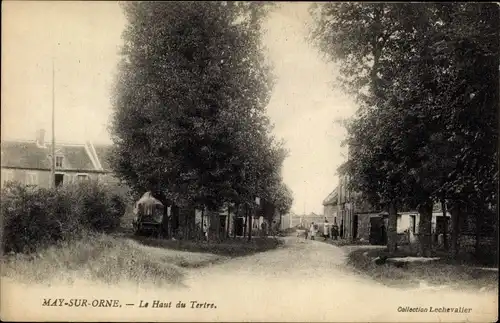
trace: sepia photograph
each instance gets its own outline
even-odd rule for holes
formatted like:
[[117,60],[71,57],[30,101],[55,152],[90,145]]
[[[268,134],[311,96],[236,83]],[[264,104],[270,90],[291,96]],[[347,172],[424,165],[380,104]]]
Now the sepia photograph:
[[15,1],[2,1],[0,253],[0,317],[1,321],[102,322],[498,322],[498,246],[500,43],[500,7],[499,3],[441,2],[138,1]]

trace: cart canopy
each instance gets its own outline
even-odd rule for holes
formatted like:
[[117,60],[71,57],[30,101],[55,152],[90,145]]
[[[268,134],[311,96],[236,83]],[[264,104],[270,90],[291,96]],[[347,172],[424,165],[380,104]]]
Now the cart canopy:
[[147,192],[136,202],[135,209],[136,215],[139,211],[145,215],[153,215],[154,211],[157,210],[162,210],[164,209],[164,205],[157,199],[153,197],[151,192]]

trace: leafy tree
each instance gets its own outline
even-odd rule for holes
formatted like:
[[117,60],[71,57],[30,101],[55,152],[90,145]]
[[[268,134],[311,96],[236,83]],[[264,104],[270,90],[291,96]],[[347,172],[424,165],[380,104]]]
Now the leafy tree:
[[312,31],[312,38],[325,55],[340,65],[340,84],[357,99],[361,107],[358,114],[358,119],[349,126],[351,136],[349,140],[351,160],[347,169],[351,176],[351,186],[369,196],[372,202],[384,204],[389,210],[388,245],[390,252],[396,249],[397,234],[397,206],[403,203],[406,187],[404,150],[409,147],[405,141],[411,135],[400,137],[401,130],[405,133],[398,107],[391,98],[391,88],[395,86],[398,62],[408,58],[401,54],[407,50],[412,36],[411,29],[421,13],[423,7],[403,4],[396,5],[379,3],[370,4],[352,3],[324,3],[312,8],[313,13],[318,17],[316,26]]
[[281,215],[289,213],[293,203],[293,196],[292,192],[286,184],[282,183],[280,184],[278,188],[276,196],[273,201],[275,206],[277,210]]
[[394,203],[418,208],[421,214],[421,252],[427,256],[430,251],[430,233],[433,201],[449,201],[456,205],[464,204],[485,205],[494,198],[493,182],[497,180],[496,155],[496,115],[492,108],[498,99],[498,6],[491,4],[390,4],[329,3],[320,5],[318,23],[312,34],[321,50],[331,58],[342,63],[340,82],[360,100],[360,112],[350,126],[348,142],[351,146],[351,159],[345,168],[352,177],[354,186],[377,202],[388,203],[390,212],[389,220],[389,249],[394,250],[393,238],[396,223],[395,218]]
[[270,134],[271,126],[265,111],[274,82],[269,64],[263,55],[260,24],[270,7],[269,3],[231,2],[132,2],[123,4],[128,23],[124,35],[124,45],[116,83],[112,132],[115,149],[111,162],[116,173],[136,191],[152,190],[162,201],[180,206],[193,206],[201,209],[216,210],[228,202],[252,205],[255,197],[263,191],[263,185],[275,170],[267,171],[268,167],[282,167],[272,162],[278,144]]
[[[498,134],[498,116],[495,108],[498,103],[499,77],[498,70],[499,40],[498,29],[499,10],[496,4],[464,4],[453,5],[445,4],[436,5],[435,11],[439,18],[438,34],[440,38],[433,46],[433,55],[440,63],[442,74],[435,77],[441,77],[443,85],[438,93],[435,104],[441,112],[436,118],[441,119],[443,139],[451,149],[450,159],[454,161],[453,167],[449,169],[447,179],[439,188],[439,193],[451,202],[453,218],[457,222],[461,207],[466,207],[475,213],[476,221],[477,241],[476,252],[479,248],[479,236],[483,214],[487,214],[489,206],[496,207],[496,184],[498,180],[497,150]],[[458,252],[457,235],[458,229],[454,232],[452,244],[454,253]]]
[[[405,100],[415,102],[423,124],[414,126],[425,129],[412,170],[417,192],[425,191],[431,195],[427,198],[443,202],[447,200],[453,205],[464,204],[475,211],[476,222],[481,223],[480,219],[485,207],[495,196],[494,182],[498,180],[496,163],[497,119],[494,107],[498,99],[498,7],[491,4],[437,4],[428,7],[427,14],[430,23],[428,29],[423,30],[419,47],[420,53],[415,60],[405,66],[406,73],[400,77],[400,85],[410,90]],[[453,231],[454,252],[458,252],[457,239],[458,229]]]

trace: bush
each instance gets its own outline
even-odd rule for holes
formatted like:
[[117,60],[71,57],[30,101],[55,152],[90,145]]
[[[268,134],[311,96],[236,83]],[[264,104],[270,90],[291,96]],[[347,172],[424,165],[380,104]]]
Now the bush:
[[[62,236],[63,232],[60,220],[63,217],[57,217],[54,206],[63,207],[57,200],[59,196],[48,190],[42,189],[38,190],[32,187],[24,187],[20,185],[10,184],[1,192],[1,211],[4,230],[2,238],[3,245],[6,252],[12,251],[17,252],[29,252],[34,251],[36,245],[45,245],[52,241],[57,241],[63,238]],[[69,221],[65,221],[68,226],[72,226]]]
[[4,231],[2,235],[3,248],[5,252],[17,252],[30,253],[59,241],[77,236],[87,231],[108,232],[115,230],[119,225],[125,210],[125,197],[98,183],[91,182],[69,185],[54,189],[47,189],[11,183],[1,190],[1,211]]
[[85,227],[92,231],[103,232],[110,232],[115,230],[120,224],[121,218],[124,214],[126,204],[125,197],[113,192],[111,187],[105,187],[97,183],[90,182],[64,187],[64,193],[67,201],[71,201],[73,204],[72,214],[78,218]]

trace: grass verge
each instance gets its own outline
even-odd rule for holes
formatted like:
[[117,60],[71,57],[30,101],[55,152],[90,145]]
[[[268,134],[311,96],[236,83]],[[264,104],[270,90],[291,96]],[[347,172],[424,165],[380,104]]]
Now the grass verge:
[[188,240],[172,240],[158,239],[140,236],[133,236],[133,239],[146,246],[166,248],[166,249],[186,252],[207,253],[221,256],[234,257],[245,256],[278,248],[283,245],[283,241],[279,238],[255,237],[250,241],[242,238],[233,238],[225,240],[221,242],[192,241]]
[[194,268],[208,265],[226,259],[219,255],[178,251],[145,246],[133,240],[122,237],[114,237],[103,234],[92,234],[78,240],[62,242],[48,248],[36,254],[26,255],[20,254],[4,255],[1,260],[1,275],[25,282],[50,283],[55,281],[71,283],[80,278],[111,284],[123,281],[135,283],[149,282],[158,285],[181,285],[184,275],[183,268]]
[[369,245],[369,242],[367,241],[361,241],[357,240],[355,241],[351,241],[343,239],[334,240],[332,239],[328,239],[327,242],[336,246],[342,247],[343,246],[360,246]]
[[[424,281],[429,285],[445,285],[452,288],[459,289],[478,289],[485,288],[489,290],[493,290],[497,288],[498,280],[498,272],[494,271],[483,270],[473,266],[453,263],[448,259],[444,258],[440,260],[426,263],[409,263],[406,268],[399,268],[389,263],[378,265],[373,261],[376,257],[387,256],[389,255],[386,250],[363,248],[351,252],[348,256],[348,265],[360,274],[366,275],[386,285],[397,287],[414,287],[419,286],[420,282]],[[401,251],[391,256],[395,257],[403,257],[408,255]]]

